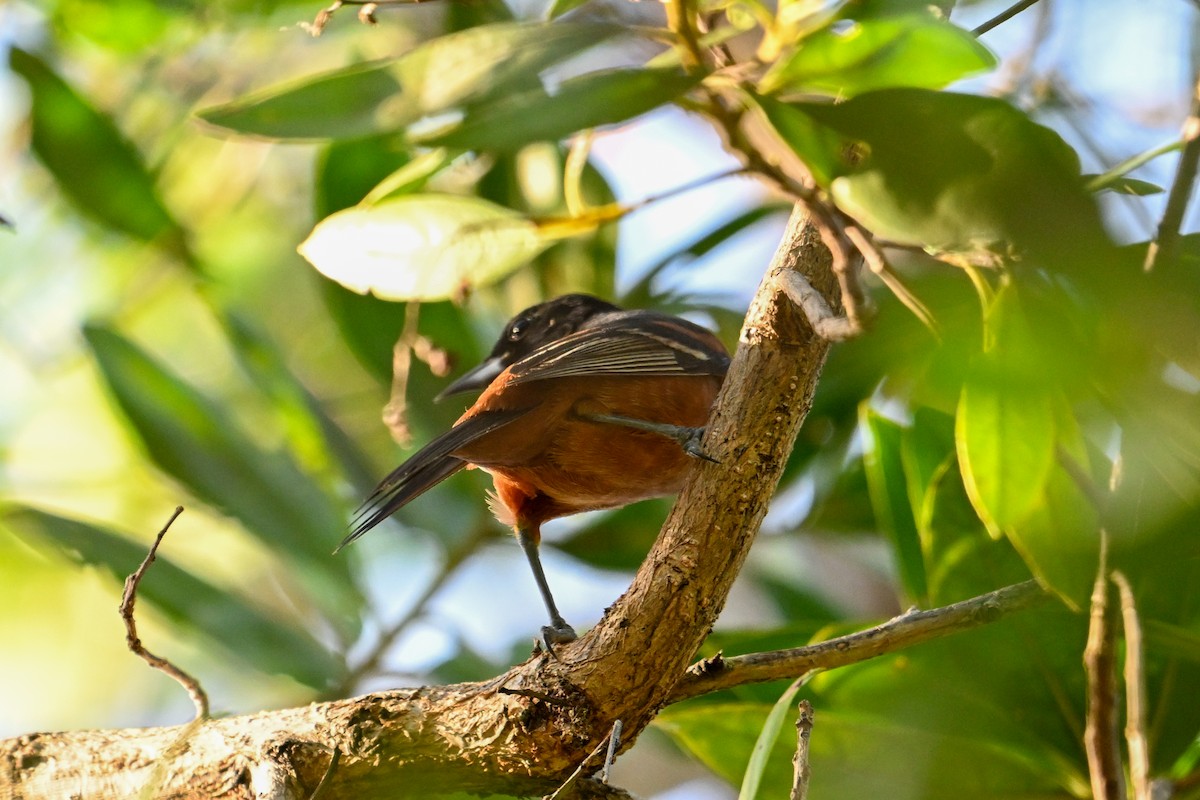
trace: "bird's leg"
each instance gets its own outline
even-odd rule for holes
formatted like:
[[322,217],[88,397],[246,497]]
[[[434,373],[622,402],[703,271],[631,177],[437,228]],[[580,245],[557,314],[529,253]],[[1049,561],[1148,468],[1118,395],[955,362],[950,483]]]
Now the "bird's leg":
[[577,635],[573,628],[564,620],[557,608],[544,573],[539,554],[539,536],[536,528],[532,530],[523,525],[517,525],[516,536],[529,561],[537,585],[545,604],[550,617],[550,625],[541,627],[542,640],[548,652],[553,654],[552,644],[564,644],[577,640]]
[[597,414],[580,414],[581,418],[595,422],[614,424],[659,434],[676,441],[688,455],[714,463],[720,462],[703,451],[700,445],[705,431],[705,427],[693,427],[653,422],[616,415],[595,413]]

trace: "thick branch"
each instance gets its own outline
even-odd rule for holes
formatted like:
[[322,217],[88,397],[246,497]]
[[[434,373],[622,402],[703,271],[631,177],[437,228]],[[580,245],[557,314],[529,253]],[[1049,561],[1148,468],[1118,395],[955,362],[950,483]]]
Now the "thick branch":
[[815,669],[830,669],[862,661],[938,638],[979,627],[1044,601],[1049,597],[1033,580],[940,608],[921,611],[910,611],[878,626],[809,646],[728,658],[707,659],[693,666],[675,688],[671,703],[719,690],[746,684],[794,677]]
[[752,544],[811,399],[829,344],[813,333],[800,312],[777,290],[782,273],[798,268],[817,289],[834,298],[837,285],[817,233],[798,209],[792,216],[784,240],[747,315],[740,342],[702,446],[721,463],[699,462],[634,582],[589,636],[562,652],[564,674],[599,708],[610,714],[596,731],[597,742],[613,719],[623,719],[629,742],[653,716],[645,713],[666,701],[717,617]]

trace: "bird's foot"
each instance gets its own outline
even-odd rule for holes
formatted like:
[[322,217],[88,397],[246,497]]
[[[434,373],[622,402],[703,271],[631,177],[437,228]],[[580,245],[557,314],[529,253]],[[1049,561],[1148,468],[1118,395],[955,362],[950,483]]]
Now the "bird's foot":
[[541,635],[540,642],[546,650],[552,657],[557,658],[553,645],[574,642],[578,637],[574,629],[561,618],[553,620],[551,625],[543,626],[540,631]]

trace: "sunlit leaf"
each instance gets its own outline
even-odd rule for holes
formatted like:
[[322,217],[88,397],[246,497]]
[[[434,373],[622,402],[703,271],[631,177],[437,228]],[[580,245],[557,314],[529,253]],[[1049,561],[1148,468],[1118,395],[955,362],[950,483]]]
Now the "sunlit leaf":
[[[325,687],[341,670],[338,661],[308,633],[275,615],[268,617],[245,601],[178,566],[169,555],[171,539],[169,535],[138,587],[139,610],[142,602],[168,617],[173,626],[198,632],[221,645],[226,654],[264,672],[286,674],[312,687]],[[3,512],[0,522],[31,545],[69,559],[78,565],[101,568],[118,586],[143,561],[149,547],[101,527],[28,508],[17,507]],[[186,517],[175,525],[186,526]]]
[[426,135],[417,134],[415,139],[470,149],[493,151],[512,151],[532,142],[561,139],[578,131],[627,120],[673,100],[694,86],[699,80],[698,76],[665,69],[622,69],[590,73],[567,80],[552,90],[541,87],[492,99],[489,103],[467,106],[463,119],[448,129],[437,129]]
[[998,295],[987,320],[992,341],[974,365],[963,388],[957,412],[956,438],[958,455],[968,493],[979,514],[995,535],[1027,518],[1045,490],[1055,456],[1055,394],[1047,379],[1046,366],[1038,357],[1038,346],[1022,310],[1016,289],[1010,284]]
[[845,20],[809,35],[779,58],[765,74],[758,88],[763,92],[793,91],[822,92],[841,98],[876,89],[903,86],[937,89],[963,77],[992,68],[996,63],[996,57],[969,32],[928,13],[914,13],[856,20]]
[[329,612],[333,621],[349,634],[357,631],[362,598],[351,579],[348,559],[332,557],[331,549],[345,529],[345,518],[335,502],[284,453],[265,451],[253,442],[223,407],[188,384],[123,337],[104,327],[88,326],[85,335],[109,389],[156,465],[188,488],[200,500],[240,520],[248,532],[259,538],[282,560],[291,565],[295,574],[310,591],[314,603]]
[[31,141],[34,152],[52,174],[61,189],[82,211],[103,224],[137,239],[156,242],[184,254],[183,233],[158,196],[153,177],[134,148],[120,133],[110,118],[90,104],[36,56],[15,47],[10,50],[10,66],[27,81],[31,92]]
[[467,290],[492,284],[531,259],[549,245],[534,223],[512,211],[476,197],[444,195],[407,195],[381,202],[373,206],[340,211],[321,221],[297,250],[323,274],[354,291],[389,300],[441,300],[460,296]]
[[200,112],[201,119],[242,133],[290,139],[352,138],[400,130],[417,121],[489,97],[505,96],[538,86],[538,72],[613,35],[618,29],[609,25],[578,23],[501,23],[473,27],[426,42],[398,59],[353,66],[276,87]]

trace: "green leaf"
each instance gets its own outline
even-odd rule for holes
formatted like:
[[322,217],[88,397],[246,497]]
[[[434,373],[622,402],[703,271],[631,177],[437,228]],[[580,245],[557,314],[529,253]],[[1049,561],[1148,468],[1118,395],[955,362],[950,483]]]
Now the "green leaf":
[[342,210],[321,221],[297,250],[324,275],[361,294],[369,292],[385,300],[444,300],[500,280],[550,245],[533,222],[512,211],[476,197],[429,194],[400,196],[369,207]]
[[847,163],[828,187],[838,206],[883,239],[969,256],[1006,254],[1013,248],[1052,267],[1099,275],[1111,258],[1110,245],[1092,196],[1084,187],[1076,154],[1055,132],[1033,122],[1023,112],[998,99],[918,89],[888,89],[861,94],[843,103],[797,103],[792,105],[855,143],[862,157],[855,164]]
[[974,507],[993,535],[1025,520],[1044,493],[1053,463],[1056,443],[1055,396],[1046,364],[1038,357],[1039,346],[1024,316],[1015,287],[1010,283],[997,296],[987,318],[991,343],[975,362],[962,389],[956,420],[956,446],[966,488]]
[[32,148],[63,191],[80,210],[110,228],[143,241],[155,242],[185,254],[183,232],[162,203],[156,191],[153,178],[136,150],[119,132],[111,119],[88,103],[44,62],[28,52],[15,47],[10,50],[10,66],[27,81],[32,95],[30,115]]
[[843,138],[829,128],[819,123],[810,115],[797,106],[784,103],[768,96],[746,92],[745,96],[752,108],[756,107],[770,128],[803,162],[819,186],[827,187],[831,185],[835,177],[844,170],[842,155],[845,146]]
[[[263,672],[285,674],[311,687],[326,687],[339,673],[342,665],[309,633],[274,615],[269,617],[235,596],[180,567],[160,550],[139,586],[138,599],[166,616],[174,626],[197,632],[220,644],[230,655]],[[24,507],[16,507],[5,511],[0,520],[28,544],[64,557],[81,566],[99,567],[118,584],[138,568],[148,548],[108,529]],[[169,535],[162,549],[170,550]],[[186,520],[175,525],[186,525]]]
[[331,557],[332,546],[345,531],[345,518],[331,498],[284,453],[265,451],[255,444],[217,402],[205,396],[116,332],[93,324],[83,331],[110,391],[157,467],[185,485],[197,498],[234,517],[291,567],[316,604],[331,614],[331,621],[350,636],[357,633],[363,599],[351,579],[348,559]]
[[355,138],[400,130],[424,118],[491,97],[503,97],[536,86],[541,71],[614,35],[619,28],[602,24],[534,23],[503,22],[471,28],[426,42],[398,59],[357,65],[276,87],[200,112],[202,120],[246,134],[288,139]]
[[1054,416],[1055,430],[1056,461],[1030,514],[1006,528],[1005,533],[1041,583],[1056,593],[1068,606],[1077,611],[1087,609],[1099,560],[1099,517],[1089,498],[1061,462],[1070,459],[1078,476],[1089,476],[1088,453],[1073,412],[1063,399],[1052,397],[1045,401]]
[[558,140],[576,132],[629,119],[675,99],[698,83],[699,78],[672,68],[655,69],[618,69],[591,73],[566,80],[552,91],[540,86],[527,91],[494,98],[489,102],[468,106],[461,121],[448,128],[437,129],[427,134],[415,134],[415,140],[478,150],[507,152],[537,141]]
[[781,695],[772,708],[755,742],[738,795],[738,800],[753,800],[757,797],[768,760],[777,741],[785,719],[792,707],[793,702],[805,679],[801,678],[793,682]]
[[969,32],[928,13],[910,13],[859,20],[845,20],[811,34],[782,54],[762,78],[759,88],[764,93],[787,91],[821,92],[844,98],[877,89],[902,86],[939,89],[960,78],[993,68],[997,62],[995,56]]
[[1124,176],[1110,176],[1089,174],[1081,176],[1086,182],[1089,190],[1096,192],[1106,191],[1133,196],[1148,196],[1161,193],[1165,190],[1160,186],[1149,182]]
[[902,585],[911,601],[921,604],[927,603],[928,593],[924,555],[908,493],[907,479],[904,472],[901,449],[904,430],[899,424],[879,414],[866,403],[860,407],[861,426],[867,436],[866,448],[863,456],[871,501],[880,526],[890,538]]

